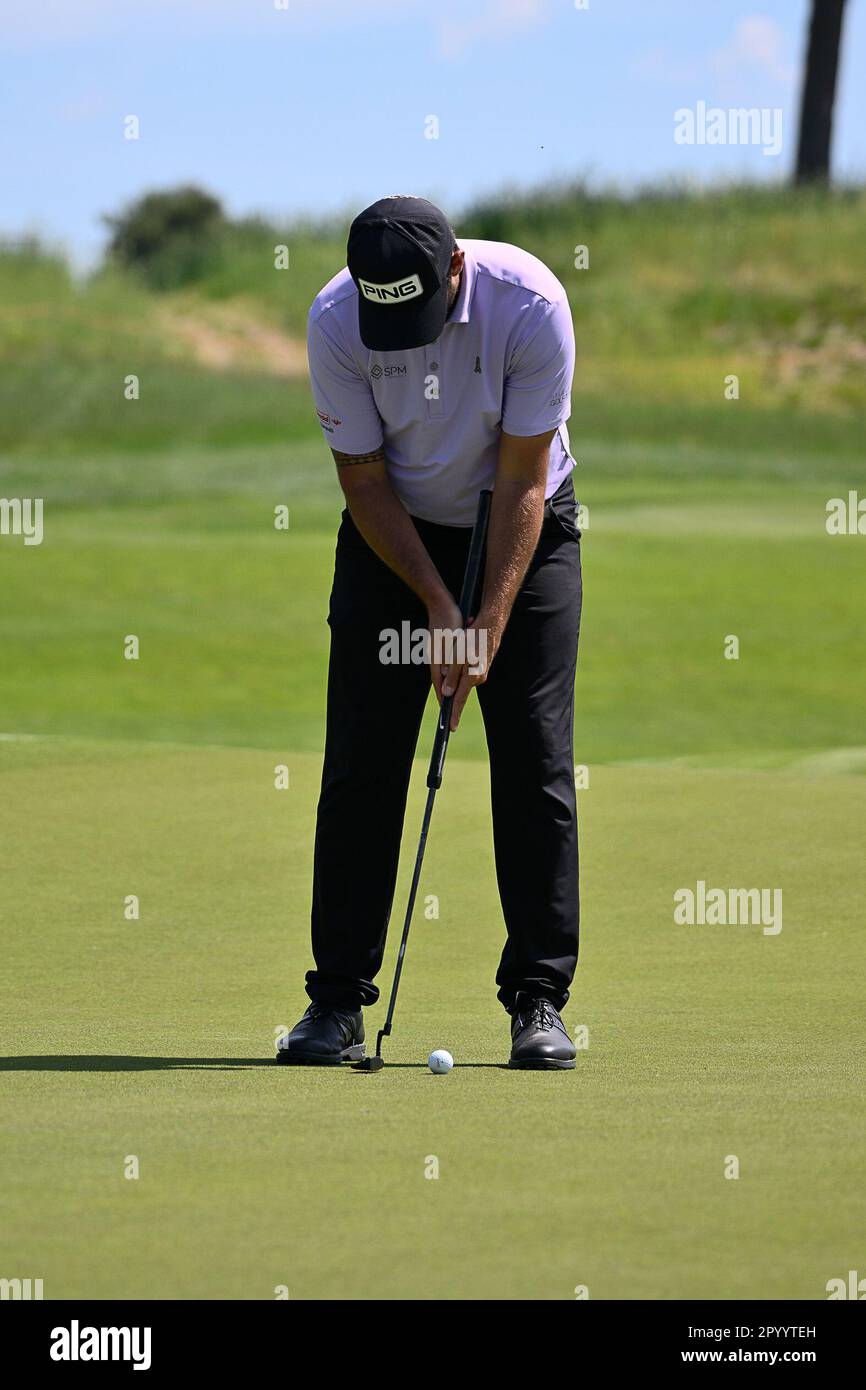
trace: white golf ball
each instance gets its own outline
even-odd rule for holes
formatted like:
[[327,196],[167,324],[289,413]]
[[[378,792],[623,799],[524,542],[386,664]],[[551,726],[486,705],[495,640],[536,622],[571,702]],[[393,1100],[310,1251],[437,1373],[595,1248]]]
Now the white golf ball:
[[443,1074],[449,1072],[454,1066],[453,1058],[449,1052],[443,1049],[437,1049],[432,1052],[428,1059],[428,1066],[431,1071],[436,1074]]

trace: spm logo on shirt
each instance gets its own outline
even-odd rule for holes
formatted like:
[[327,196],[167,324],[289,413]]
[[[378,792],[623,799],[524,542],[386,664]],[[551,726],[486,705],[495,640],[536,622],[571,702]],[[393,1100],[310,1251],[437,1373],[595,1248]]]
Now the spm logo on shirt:
[[383,377],[388,378],[401,378],[407,376],[407,367],[404,365],[394,364],[383,367],[377,363],[371,367],[370,374],[373,379],[378,380]]
[[420,279],[417,273],[406,278],[385,284],[379,284],[362,279],[358,281],[359,288],[364,297],[374,302],[384,305],[398,303],[422,295],[423,291]]

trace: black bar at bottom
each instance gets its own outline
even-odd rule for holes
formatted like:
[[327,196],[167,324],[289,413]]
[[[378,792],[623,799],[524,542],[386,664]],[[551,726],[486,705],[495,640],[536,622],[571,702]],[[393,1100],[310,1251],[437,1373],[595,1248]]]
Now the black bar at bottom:
[[[115,1375],[140,1369],[140,1375],[213,1372],[224,1380],[231,1372],[288,1374],[298,1352],[297,1340],[309,1345],[309,1318],[305,1312],[298,1323],[297,1299],[265,1301],[222,1302],[6,1301],[1,1309],[4,1365],[13,1365],[19,1381],[33,1371],[64,1377],[81,1371],[90,1378],[106,1367]],[[826,1375],[854,1363],[862,1340],[862,1321],[855,1311],[833,1301],[669,1302],[605,1301],[573,1299],[568,1319],[557,1326],[574,1337],[571,1353],[575,1375],[590,1356],[595,1369],[655,1371],[711,1365],[806,1365]],[[440,1296],[432,1316],[436,1319],[435,1338],[425,1339],[424,1364],[427,1375],[438,1356],[447,1363],[453,1342],[466,1334],[443,1316]],[[331,1373],[336,1364],[329,1344],[326,1364]],[[127,1359],[110,1359],[115,1346]],[[95,1349],[101,1359],[89,1359]]]

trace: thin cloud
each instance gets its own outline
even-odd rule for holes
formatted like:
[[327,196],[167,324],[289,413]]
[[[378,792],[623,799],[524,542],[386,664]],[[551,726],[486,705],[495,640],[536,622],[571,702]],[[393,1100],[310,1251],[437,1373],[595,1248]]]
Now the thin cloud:
[[420,0],[288,0],[287,9],[277,9],[272,0],[260,0],[255,5],[249,0],[146,0],[146,6],[131,9],[119,0],[43,0],[27,5],[18,0],[0,0],[0,45],[31,45],[123,37],[131,28],[145,26],[148,32],[171,37],[205,36],[216,32],[241,35],[271,33],[281,24],[306,27],[311,20],[319,30],[324,25],[350,27],[382,16],[396,22],[427,10]]
[[729,43],[718,49],[711,55],[710,64],[717,77],[727,87],[740,88],[760,77],[780,86],[787,85],[794,80],[796,68],[788,55],[789,37],[779,24],[767,17],[755,15],[740,20]]
[[715,50],[693,56],[674,54],[667,43],[657,43],[641,51],[632,58],[630,66],[636,76],[662,86],[678,89],[689,84],[702,83],[717,88],[720,96],[730,99],[753,97],[757,87],[788,87],[796,78],[796,66],[791,57],[791,37],[780,25],[765,16],[753,15],[738,21],[730,39]]
[[439,55],[451,61],[463,58],[475,45],[501,41],[544,22],[548,15],[548,0],[491,0],[481,14],[471,15],[465,6],[456,7],[439,20]]

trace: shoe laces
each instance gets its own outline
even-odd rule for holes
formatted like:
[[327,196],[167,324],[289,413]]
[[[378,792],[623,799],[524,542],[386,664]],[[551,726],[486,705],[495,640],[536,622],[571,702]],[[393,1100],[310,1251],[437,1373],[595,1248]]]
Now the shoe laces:
[[521,1020],[524,1027],[531,1026],[536,1026],[541,1030],[547,1031],[554,1027],[556,1020],[556,1012],[548,1000],[541,998],[533,999],[529,1006],[520,1010]]
[[549,1030],[554,1026],[555,1020],[555,1013],[550,1002],[544,999],[536,1000],[533,1009],[533,1021],[537,1020],[539,1027],[544,1030]]

